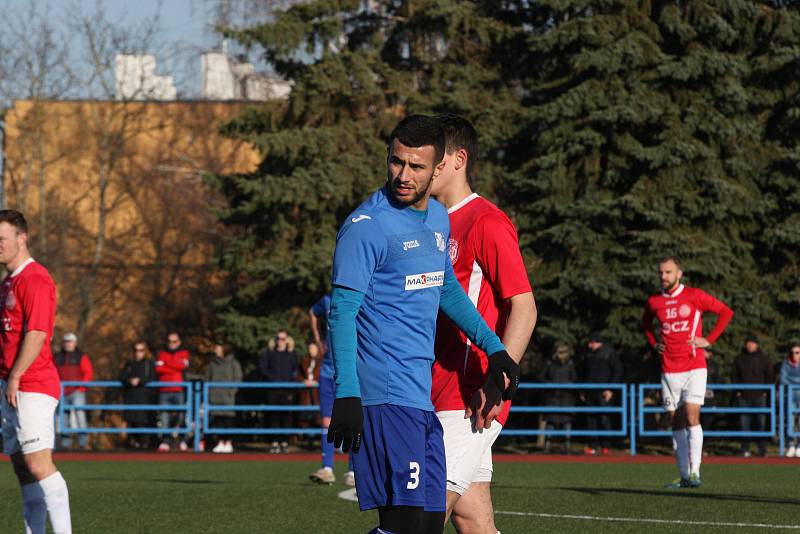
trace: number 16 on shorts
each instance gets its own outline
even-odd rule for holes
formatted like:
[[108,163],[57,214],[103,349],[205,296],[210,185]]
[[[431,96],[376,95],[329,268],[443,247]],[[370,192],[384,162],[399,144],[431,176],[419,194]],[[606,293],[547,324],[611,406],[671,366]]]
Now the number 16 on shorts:
[[411,490],[415,490],[419,485],[419,479],[420,467],[418,462],[412,461],[409,464],[409,472],[410,470],[409,480],[407,484],[407,489]]

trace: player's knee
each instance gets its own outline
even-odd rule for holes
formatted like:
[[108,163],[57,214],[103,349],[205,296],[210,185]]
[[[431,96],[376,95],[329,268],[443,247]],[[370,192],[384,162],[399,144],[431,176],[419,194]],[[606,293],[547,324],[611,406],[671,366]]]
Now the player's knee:
[[24,458],[25,467],[32,477],[37,480],[41,480],[52,474],[56,469],[49,458],[45,456],[35,455],[31,455],[26,455]]

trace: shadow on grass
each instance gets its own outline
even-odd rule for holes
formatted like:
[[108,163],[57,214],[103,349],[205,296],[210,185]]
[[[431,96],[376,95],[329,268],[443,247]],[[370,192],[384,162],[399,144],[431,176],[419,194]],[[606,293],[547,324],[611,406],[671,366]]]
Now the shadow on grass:
[[201,479],[157,479],[143,478],[139,479],[102,477],[102,478],[95,477],[84,479],[88,481],[103,482],[136,482],[159,483],[184,484],[189,485],[227,484],[232,484],[228,481]]
[[795,506],[800,505],[800,499],[780,498],[771,498],[760,496],[704,493],[689,489],[677,490],[665,490],[659,491],[649,490],[633,489],[585,487],[558,487],[550,489],[557,489],[576,492],[588,495],[600,496],[603,495],[640,495],[672,498],[697,499],[721,501],[789,505]]

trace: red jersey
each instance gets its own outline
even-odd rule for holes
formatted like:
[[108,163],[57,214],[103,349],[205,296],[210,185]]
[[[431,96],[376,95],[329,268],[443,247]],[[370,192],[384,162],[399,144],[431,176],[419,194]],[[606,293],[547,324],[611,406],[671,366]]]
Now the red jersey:
[[[507,316],[503,301],[517,295],[532,291],[519,248],[517,233],[511,220],[496,206],[476,194],[473,194],[448,210],[451,227],[449,253],[457,279],[489,327],[502,338]],[[439,312],[435,344],[435,361],[432,368],[432,400],[436,411],[465,409],[472,396],[487,380],[488,359],[485,353],[472,345],[463,333],[443,314]],[[496,420],[504,425],[511,405],[509,400]]]
[[58,399],[60,398],[60,380],[55,366],[51,349],[56,310],[56,287],[48,271],[30,258],[4,279],[0,291],[2,327],[0,334],[0,344],[2,348],[2,361],[0,361],[0,378],[7,380],[10,372],[16,360],[26,333],[33,330],[45,332],[47,336],[39,354],[22,376],[20,382],[20,391],[46,394]]
[[711,312],[717,314],[719,318],[713,330],[706,338],[710,343],[714,343],[724,330],[733,316],[732,310],[723,303],[700,289],[686,287],[681,284],[671,294],[665,292],[649,297],[643,316],[643,327],[650,346],[655,346],[657,341],[652,329],[653,318],[657,318],[661,326],[661,336],[665,349],[662,358],[662,373],[686,372],[693,369],[706,368],[705,350],[691,346],[688,342],[692,336],[702,337],[702,312]]

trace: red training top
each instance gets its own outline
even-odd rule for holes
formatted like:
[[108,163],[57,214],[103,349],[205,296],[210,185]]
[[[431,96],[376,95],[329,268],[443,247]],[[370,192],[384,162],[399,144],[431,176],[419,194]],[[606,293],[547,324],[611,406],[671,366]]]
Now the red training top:
[[46,333],[46,338],[39,354],[22,376],[20,382],[20,391],[46,394],[58,399],[60,398],[60,382],[51,351],[51,342],[53,335],[57,302],[55,284],[46,268],[37,263],[32,258],[21,265],[3,281],[0,293],[2,328],[0,335],[0,346],[2,346],[2,361],[0,361],[0,379],[7,380],[20,351],[25,334],[30,331],[41,331]]
[[[61,381],[91,381],[93,377],[93,367],[90,359],[88,355],[78,350],[69,353],[62,351],[54,356],[58,373]],[[87,387],[81,386],[64,387],[64,394],[68,395],[76,391],[85,392]]]
[[714,343],[722,333],[733,316],[733,311],[725,304],[700,289],[687,287],[681,284],[671,294],[665,292],[649,297],[644,312],[642,325],[649,344],[654,347],[657,343],[653,328],[653,319],[657,318],[661,325],[661,335],[665,349],[662,358],[662,373],[678,373],[706,367],[705,350],[689,345],[691,336],[702,337],[702,312],[711,312],[720,316],[711,333],[705,337],[710,343]]
[[[189,366],[190,355],[188,350],[182,348],[175,351],[160,350],[155,365],[155,371],[161,382],[180,382],[184,379],[183,374],[184,370]],[[183,392],[185,388],[178,386],[166,386],[159,388],[159,392]]]
[[[502,339],[507,317],[504,301],[514,296],[532,291],[520,250],[516,231],[512,222],[500,209],[477,194],[473,194],[449,209],[451,229],[449,252],[457,279],[489,327]],[[435,361],[432,368],[432,400],[436,411],[465,409],[474,393],[486,382],[488,371],[488,359],[485,353],[472,345],[463,333],[443,314],[439,312],[435,345]],[[510,407],[508,400],[497,419],[500,424],[505,424]]]

